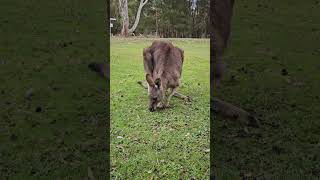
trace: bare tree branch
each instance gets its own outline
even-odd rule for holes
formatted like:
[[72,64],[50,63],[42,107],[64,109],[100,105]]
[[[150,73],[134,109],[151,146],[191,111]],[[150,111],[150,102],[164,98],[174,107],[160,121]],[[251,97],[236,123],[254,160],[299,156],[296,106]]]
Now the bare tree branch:
[[132,27],[132,28],[129,29],[129,34],[133,33],[136,29],[140,20],[140,17],[142,9],[148,1],[149,0],[140,0],[140,4],[136,15],[135,21]]

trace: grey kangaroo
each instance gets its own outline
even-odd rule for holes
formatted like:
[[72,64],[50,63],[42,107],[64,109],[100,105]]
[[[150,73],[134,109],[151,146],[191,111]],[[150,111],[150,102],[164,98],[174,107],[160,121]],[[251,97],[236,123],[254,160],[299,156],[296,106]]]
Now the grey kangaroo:
[[[146,76],[146,80],[148,84],[149,108],[151,112],[155,111],[158,108],[164,108],[169,107],[169,103],[171,98],[176,92],[180,85],[180,80],[182,72],[182,68],[184,59],[184,52],[181,48],[175,47],[172,43],[165,41],[154,41],[151,46],[143,50],[143,57],[144,69]],[[183,99],[188,98],[184,96]],[[168,94],[166,95],[167,90]]]

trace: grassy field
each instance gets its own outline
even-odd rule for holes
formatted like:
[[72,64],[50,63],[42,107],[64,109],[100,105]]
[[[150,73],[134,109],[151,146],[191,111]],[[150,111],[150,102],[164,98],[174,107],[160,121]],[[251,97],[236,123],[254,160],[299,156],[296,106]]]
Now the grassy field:
[[209,168],[210,164],[209,159],[209,93],[210,89],[209,80],[209,40],[181,39],[170,39],[175,45],[184,49],[185,53],[185,59],[182,76],[182,82],[183,86],[180,90],[180,92],[193,98],[192,104],[186,104],[179,99],[173,98],[171,103],[172,108],[161,111],[151,113],[148,109],[148,102],[147,91],[137,84],[137,81],[144,80],[145,76],[143,68],[143,59],[142,54],[143,48],[151,45],[153,39],[123,39],[113,38],[111,41],[111,97],[111,159],[112,169],[111,173],[113,179],[148,179],[152,178],[161,179],[191,179],[189,178],[205,179],[209,179]]
[[106,177],[107,157],[105,148],[106,134],[106,103],[105,99],[106,83],[94,73],[90,72],[87,67],[89,61],[102,61],[106,59],[107,40],[105,20],[106,6],[104,1],[98,1],[94,3],[84,0],[31,1],[9,0],[1,0],[0,5],[0,179],[61,179],[85,179],[88,175],[88,167],[92,170],[94,177]]
[[228,73],[224,80],[222,89],[217,96],[223,99],[238,105],[253,112],[261,117],[262,128],[247,128],[236,122],[225,120],[219,115],[215,121],[214,131],[216,135],[215,148],[213,152],[218,179],[255,179],[320,179],[320,130],[320,99],[319,95],[320,87],[320,65],[319,61],[320,53],[319,45],[320,35],[320,24],[319,1],[294,1],[286,0],[278,1],[274,0],[266,1],[246,0],[248,1],[236,1],[233,25],[231,45],[226,58],[229,64]]

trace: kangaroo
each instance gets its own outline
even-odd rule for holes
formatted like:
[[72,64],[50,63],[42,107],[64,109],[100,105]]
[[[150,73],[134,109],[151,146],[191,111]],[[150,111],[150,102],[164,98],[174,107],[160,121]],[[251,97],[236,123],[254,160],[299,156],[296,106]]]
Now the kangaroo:
[[210,10],[211,20],[210,25],[212,29],[211,42],[210,40],[211,56],[211,64],[212,66],[210,75],[211,77],[211,83],[213,86],[213,90],[211,90],[212,105],[215,112],[219,112],[223,115],[228,117],[240,119],[245,120],[251,125],[256,126],[260,126],[260,122],[256,117],[244,110],[238,107],[214,97],[214,92],[219,89],[222,77],[225,71],[226,67],[225,63],[222,58],[224,52],[227,48],[230,37],[231,27],[231,23],[233,14],[234,0],[216,0],[211,2]]
[[212,54],[213,58],[213,78],[210,79],[213,80],[213,84],[214,88],[219,87],[222,76],[226,68],[225,64],[222,60],[222,56],[224,52],[227,47],[230,36],[231,28],[231,24],[233,13],[234,0],[216,0],[211,4],[211,8],[212,18],[211,25],[213,34],[213,38],[211,41],[211,49]]
[[[173,46],[173,44],[169,42],[163,41],[154,41],[151,46],[143,50],[143,56],[144,70],[146,75],[145,77],[148,84],[149,107],[149,111],[153,112],[158,108],[164,108],[169,107],[169,103],[171,98],[176,92],[180,85],[180,80],[182,72],[182,68],[184,59],[184,51],[177,47]],[[167,96],[166,92],[170,90]]]

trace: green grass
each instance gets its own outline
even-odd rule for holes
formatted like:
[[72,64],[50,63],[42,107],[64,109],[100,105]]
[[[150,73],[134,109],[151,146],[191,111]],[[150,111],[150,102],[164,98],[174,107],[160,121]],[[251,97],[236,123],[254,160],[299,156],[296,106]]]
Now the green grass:
[[145,76],[143,68],[143,59],[142,54],[143,48],[150,46],[153,40],[142,38],[131,38],[127,39],[111,38],[111,45],[111,149],[112,179],[148,179],[152,178],[161,179],[189,179],[193,177],[199,179],[209,179],[209,159],[209,99],[210,95],[209,74],[209,40],[181,39],[171,39],[173,44],[185,50],[185,59],[182,76],[182,82],[183,86],[179,91],[184,94],[190,96],[193,100],[191,104],[185,104],[180,99],[172,98],[172,108],[156,112],[149,112],[148,107],[148,102],[147,91],[137,84],[137,81],[144,80]]
[[[90,61],[104,61],[106,56],[107,40],[105,21],[106,5],[103,1],[93,3],[85,0],[30,1],[10,0],[1,0],[0,5],[0,117],[0,179],[54,179],[84,179],[88,174],[88,167],[91,167],[95,177],[104,177],[106,173],[106,156],[104,148],[105,142],[106,105],[105,98],[106,85],[102,79],[88,70],[87,66]],[[29,89],[33,89],[33,95],[30,100],[25,98],[26,93]],[[37,107],[42,107],[42,112],[35,112]]]
[[[320,24],[319,1],[292,1],[288,0],[276,1],[263,1],[248,0],[248,1],[235,1],[235,10],[233,22],[231,45],[226,56],[229,66],[228,72],[223,82],[223,87],[217,96],[228,101],[250,110],[261,116],[262,122],[262,128],[248,128],[249,134],[243,135],[244,126],[236,122],[225,120],[219,115],[215,121],[214,131],[216,135],[215,148],[213,153],[217,169],[218,179],[236,179],[241,177],[265,179],[316,179],[320,177],[320,155],[319,151],[320,143],[320,101],[319,96],[320,86],[319,82],[320,78],[319,50]],[[286,76],[281,75],[282,68],[290,73]],[[231,75],[235,76],[235,81],[230,80]],[[248,72],[245,74],[242,68]]]

